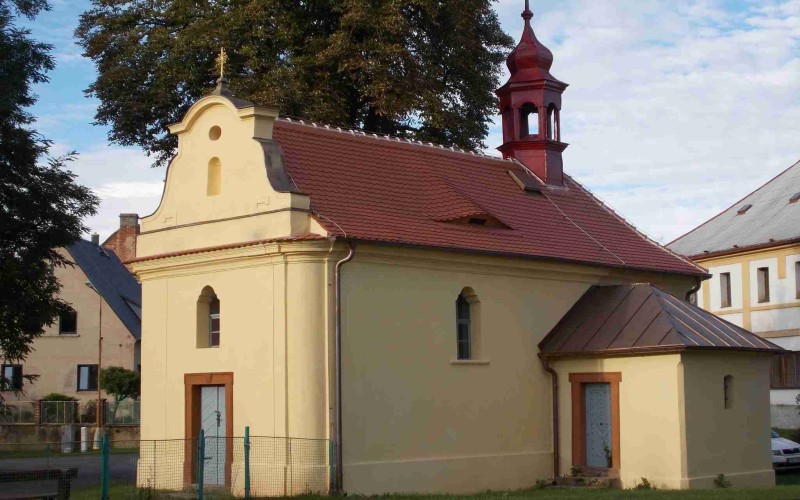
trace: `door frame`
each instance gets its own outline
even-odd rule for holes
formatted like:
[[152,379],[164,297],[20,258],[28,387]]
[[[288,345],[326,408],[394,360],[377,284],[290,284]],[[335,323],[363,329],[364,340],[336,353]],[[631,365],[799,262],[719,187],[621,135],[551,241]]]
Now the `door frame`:
[[233,433],[233,372],[217,372],[215,373],[184,373],[185,397],[185,455],[189,459],[184,461],[184,481],[188,486],[196,481],[196,468],[194,467],[197,449],[194,440],[198,437],[200,430],[201,396],[201,386],[225,386],[225,406],[226,420],[225,433],[227,443],[225,461],[225,486],[231,486],[231,467],[233,455],[232,443]]
[[612,424],[612,467],[608,468],[612,477],[618,476],[621,462],[620,447],[620,437],[621,431],[620,422],[619,384],[622,379],[621,372],[592,372],[590,373],[569,373],[569,380],[571,387],[572,413],[572,465],[578,467],[586,467],[586,419],[584,385],[590,383],[608,383],[610,387],[611,420]]

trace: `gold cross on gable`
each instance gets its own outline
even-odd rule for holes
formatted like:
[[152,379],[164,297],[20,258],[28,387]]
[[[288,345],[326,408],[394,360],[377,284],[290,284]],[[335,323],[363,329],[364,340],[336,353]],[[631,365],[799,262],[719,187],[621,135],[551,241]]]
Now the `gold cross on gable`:
[[216,59],[216,63],[218,71],[219,71],[220,79],[224,79],[224,67],[227,60],[227,56],[225,52],[224,47],[221,47],[219,55]]

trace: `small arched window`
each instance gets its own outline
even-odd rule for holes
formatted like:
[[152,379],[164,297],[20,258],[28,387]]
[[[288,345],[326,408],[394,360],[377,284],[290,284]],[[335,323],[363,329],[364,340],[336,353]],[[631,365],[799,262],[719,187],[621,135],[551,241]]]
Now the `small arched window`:
[[470,360],[477,359],[479,346],[479,326],[480,304],[477,296],[473,290],[467,287],[458,296],[456,302],[456,340],[457,360]]
[[197,321],[196,344],[197,348],[201,348],[220,347],[221,322],[220,317],[220,301],[213,289],[207,285],[202,291],[197,302]]
[[221,161],[215,157],[210,160],[208,164],[207,187],[207,196],[215,196],[221,194]]
[[733,398],[733,375],[726,375],[723,380],[724,402],[724,408],[728,409],[732,408]]
[[539,133],[539,118],[538,111],[535,105],[531,103],[525,103],[520,110],[520,137],[523,138],[531,136],[537,136]]
[[547,138],[551,140],[559,140],[560,136],[558,129],[559,124],[558,121],[558,111],[555,104],[550,104],[548,108],[547,123],[548,128],[547,133]]

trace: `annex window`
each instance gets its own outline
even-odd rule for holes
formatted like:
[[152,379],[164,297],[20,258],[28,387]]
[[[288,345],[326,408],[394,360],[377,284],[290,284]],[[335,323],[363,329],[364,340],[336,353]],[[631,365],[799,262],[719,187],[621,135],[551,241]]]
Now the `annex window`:
[[479,310],[480,304],[477,296],[471,288],[464,288],[457,298],[456,303],[456,348],[457,360],[470,360],[477,359],[479,344]]
[[720,274],[720,304],[721,308],[731,307],[731,277],[729,272]]
[[558,130],[559,124],[558,115],[558,111],[554,104],[550,104],[548,108],[547,117],[547,138],[553,140],[560,140],[560,135]]
[[98,387],[98,371],[96,363],[89,365],[78,365],[77,372],[77,391],[95,391]]
[[221,194],[221,161],[215,157],[209,161],[208,166],[207,192],[207,196],[215,196]]
[[733,401],[733,375],[726,375],[723,380],[724,404],[724,409],[731,409]]
[[22,365],[3,364],[2,367],[2,390],[7,391],[18,391],[22,389],[23,377]]
[[770,301],[769,278],[769,268],[765,267],[757,268],[758,303],[765,303]]
[[197,323],[196,348],[211,348],[220,346],[221,334],[220,301],[213,289],[209,285],[202,290],[197,303]]
[[520,134],[521,138],[532,136],[537,136],[539,133],[539,117],[537,107],[531,103],[525,103],[520,110]]
[[77,334],[77,312],[73,309],[69,309],[68,311],[64,311],[60,313],[59,318],[59,335],[72,335]]

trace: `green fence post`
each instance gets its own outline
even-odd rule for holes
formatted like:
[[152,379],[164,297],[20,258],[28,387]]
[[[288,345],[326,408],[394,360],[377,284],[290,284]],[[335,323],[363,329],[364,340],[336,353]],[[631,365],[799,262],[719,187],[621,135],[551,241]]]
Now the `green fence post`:
[[101,453],[101,500],[109,500],[109,484],[110,480],[109,459],[109,443],[107,434],[103,434],[102,438]]
[[244,445],[244,470],[245,492],[245,499],[248,500],[250,499],[250,431],[249,426],[245,426]]
[[202,428],[200,431],[198,444],[197,473],[197,496],[198,500],[203,500],[204,496],[203,488],[204,482],[204,472],[205,450],[204,430]]

